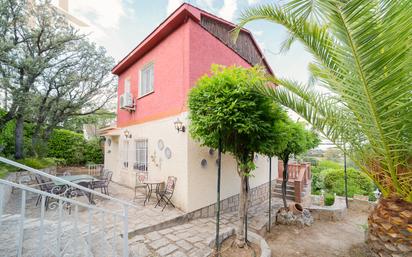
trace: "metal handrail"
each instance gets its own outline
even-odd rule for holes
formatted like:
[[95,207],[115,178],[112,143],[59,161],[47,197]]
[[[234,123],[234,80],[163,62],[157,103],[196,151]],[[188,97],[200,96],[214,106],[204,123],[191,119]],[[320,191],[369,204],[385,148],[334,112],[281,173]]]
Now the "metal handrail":
[[129,202],[114,198],[110,196],[100,193],[88,188],[81,186],[77,184],[49,174],[14,161],[12,161],[3,157],[0,157],[0,162],[2,162],[8,164],[12,166],[17,167],[22,169],[51,179],[65,184],[70,186],[81,190],[101,197],[118,203],[124,205],[128,205],[128,206],[137,208],[137,206]]
[[124,213],[122,214],[117,213],[119,212],[115,212],[92,205],[87,204],[74,200],[70,198],[63,197],[59,195],[50,193],[33,188],[22,184],[18,184],[13,182],[1,179],[0,180],[0,184],[4,184],[10,186],[24,190],[53,198],[76,205],[91,209],[98,211],[109,213],[113,215],[118,215],[116,216],[124,217]]

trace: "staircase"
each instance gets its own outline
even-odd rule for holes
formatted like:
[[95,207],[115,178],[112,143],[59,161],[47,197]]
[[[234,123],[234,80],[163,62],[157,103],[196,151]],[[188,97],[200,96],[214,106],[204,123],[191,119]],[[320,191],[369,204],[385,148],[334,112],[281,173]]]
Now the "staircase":
[[[41,184],[13,182],[6,180],[0,179],[0,256],[92,256],[118,256],[129,257],[128,236],[122,236],[128,234],[128,207],[137,207],[127,202],[117,199],[44,172],[29,167],[1,157],[0,162],[17,167],[21,169],[20,176],[25,176],[25,181],[32,180],[41,181]],[[112,211],[91,203],[85,198],[77,198],[75,192],[81,192],[91,194],[91,199],[98,201],[102,199],[110,201],[119,206]],[[51,190],[43,190],[45,184],[52,185]],[[64,186],[57,186],[57,182],[61,182]],[[47,198],[49,205],[45,204]]]
[[[287,184],[286,191],[286,199],[289,200],[297,202],[295,196],[295,187],[294,182],[289,181]],[[273,196],[277,197],[282,198],[282,179],[277,179],[276,182],[275,187],[273,190]],[[301,193],[301,199],[303,199],[309,192],[308,192],[310,188],[306,185]]]
[[[310,186],[311,182],[310,177],[311,179],[310,163],[288,163],[288,180],[286,188],[286,199],[299,203],[302,203],[305,196],[311,193],[311,188]],[[283,175],[283,162],[279,160],[278,165],[278,177],[275,187],[273,191],[274,196],[282,198],[282,187],[281,187]]]

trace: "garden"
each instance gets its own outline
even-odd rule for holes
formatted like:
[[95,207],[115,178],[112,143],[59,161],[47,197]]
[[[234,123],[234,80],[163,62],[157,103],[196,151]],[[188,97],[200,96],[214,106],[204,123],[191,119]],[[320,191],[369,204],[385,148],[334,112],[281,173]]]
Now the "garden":
[[[335,197],[335,195],[345,197],[345,177],[344,168],[342,164],[333,161],[325,160],[321,160],[311,167],[312,177],[311,187],[313,195],[319,195],[324,194],[325,206],[333,205]],[[353,167],[349,167],[347,170],[347,196],[351,198],[355,196],[366,196],[369,201],[376,201],[375,190],[377,189],[372,180],[359,170]]]

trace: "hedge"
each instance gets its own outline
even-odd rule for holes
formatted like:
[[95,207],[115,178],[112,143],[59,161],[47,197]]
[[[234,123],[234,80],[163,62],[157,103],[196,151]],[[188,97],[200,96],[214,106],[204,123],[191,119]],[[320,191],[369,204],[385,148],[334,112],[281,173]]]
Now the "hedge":
[[100,141],[97,139],[93,139],[89,141],[85,140],[82,134],[67,130],[61,129],[57,129],[53,131],[53,132],[48,142],[48,156],[63,159],[65,160],[67,165],[78,165],[88,163],[103,163],[103,151],[100,145]]

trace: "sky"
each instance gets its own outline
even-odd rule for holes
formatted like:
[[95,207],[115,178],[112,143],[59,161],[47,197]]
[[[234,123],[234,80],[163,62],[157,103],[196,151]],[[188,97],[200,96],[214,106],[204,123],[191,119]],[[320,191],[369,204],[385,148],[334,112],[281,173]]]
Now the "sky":
[[[185,1],[180,0],[69,0],[69,12],[88,24],[88,28],[81,31],[88,33],[91,40],[106,48],[109,54],[118,62],[124,57],[141,41],[150,33],[176,9],[184,2],[191,4],[232,22],[236,23],[242,10],[261,4],[278,2],[274,0],[190,0]],[[281,27],[272,23],[260,21],[255,21],[246,26],[251,31],[265,55],[276,76],[289,78],[303,82],[307,82],[309,74],[307,68],[312,57],[297,42],[287,54],[279,54],[280,45],[287,35],[286,31]]]
[[[92,41],[106,48],[108,54],[115,58],[116,63],[122,59],[131,51],[178,7],[184,2],[189,3],[236,24],[241,12],[247,8],[265,4],[278,3],[285,0],[173,0],[69,0],[69,12],[89,25],[86,29],[81,29],[81,32],[87,33]],[[277,77],[287,78],[306,83],[309,79],[308,64],[312,59],[300,43],[295,43],[287,53],[279,53],[281,43],[286,39],[287,34],[285,29],[276,24],[263,21],[255,21],[246,26],[252,33]],[[288,115],[296,121],[299,117],[290,110]],[[52,0],[56,5],[58,0]],[[330,146],[320,147],[327,148]]]

